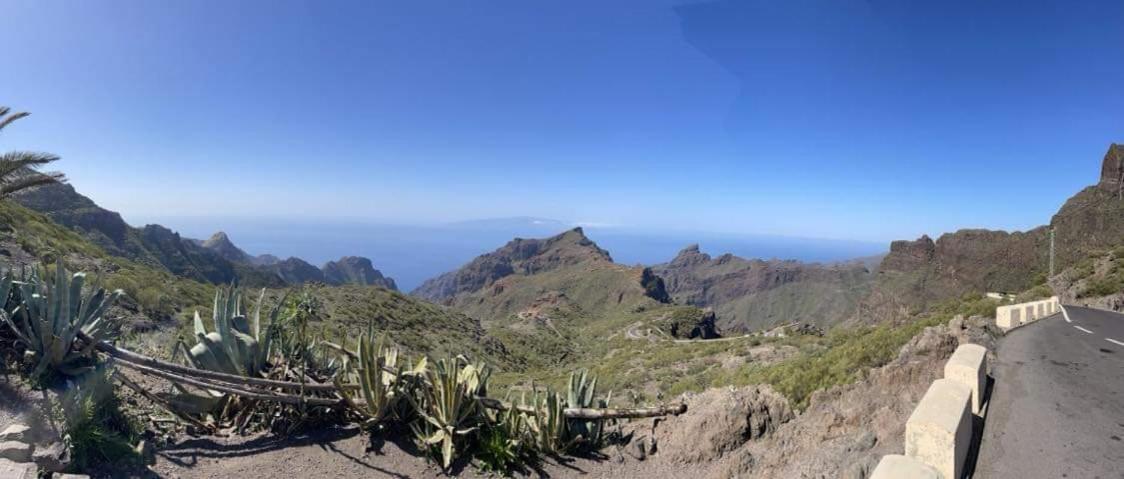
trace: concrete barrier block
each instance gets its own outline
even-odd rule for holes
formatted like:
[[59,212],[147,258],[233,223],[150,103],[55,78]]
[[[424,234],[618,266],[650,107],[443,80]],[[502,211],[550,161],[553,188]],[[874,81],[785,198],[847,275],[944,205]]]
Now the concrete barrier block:
[[908,457],[900,455],[886,455],[880,461],[868,479],[940,479],[940,475],[935,469],[930,466]]
[[976,344],[963,344],[958,347],[945,366],[944,375],[945,379],[952,379],[968,386],[971,391],[971,409],[974,414],[979,414],[983,404],[982,396],[986,389],[987,371],[986,348]]
[[972,438],[971,390],[968,386],[952,379],[937,379],[930,387],[906,423],[905,452],[907,456],[933,467],[942,479],[959,479],[963,471]]
[[1011,329],[1021,324],[1021,319],[1020,310],[1014,306],[1001,306],[996,309],[996,323],[999,328],[1006,330]]

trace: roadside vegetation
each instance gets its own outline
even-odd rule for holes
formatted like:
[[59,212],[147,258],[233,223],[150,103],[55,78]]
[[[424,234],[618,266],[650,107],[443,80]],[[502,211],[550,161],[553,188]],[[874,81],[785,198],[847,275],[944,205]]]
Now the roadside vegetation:
[[1085,279],[1085,284],[1077,293],[1077,298],[1088,298],[1106,296],[1124,292],[1124,247],[1119,247],[1110,251],[1088,257],[1075,266],[1074,279]]
[[[606,424],[615,418],[673,414],[677,409],[607,411],[608,398],[599,395],[597,379],[584,370],[572,374],[562,393],[543,386],[505,402],[488,396],[492,368],[487,363],[460,355],[433,360],[423,354],[411,360],[371,326],[352,350],[347,340],[337,343],[313,336],[307,324],[320,316],[320,300],[304,291],[268,304],[263,290],[248,312],[241,291],[231,286],[217,290],[209,325],[197,313],[193,320],[193,344],[180,340],[170,362],[137,354],[110,344],[121,335],[122,320],[106,313],[124,293],[87,285],[85,273],[69,273],[60,258],[53,268],[39,267],[23,273],[5,272],[0,279],[0,336],[15,338],[3,343],[6,369],[19,370],[34,387],[55,391],[74,470],[85,471],[110,464],[136,464],[138,457],[131,444],[139,438],[137,422],[122,412],[112,380],[168,410],[199,433],[268,430],[285,435],[306,428],[357,421],[376,435],[410,434],[422,450],[445,470],[470,462],[487,471],[505,474],[538,461],[544,455],[559,455],[600,448],[606,438]],[[165,393],[140,386],[128,376],[137,373],[168,381],[175,388]]]

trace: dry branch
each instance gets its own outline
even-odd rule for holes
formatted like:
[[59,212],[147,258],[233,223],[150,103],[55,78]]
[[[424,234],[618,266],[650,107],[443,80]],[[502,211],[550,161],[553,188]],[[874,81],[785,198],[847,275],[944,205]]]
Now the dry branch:
[[213,390],[255,400],[277,402],[289,404],[305,404],[315,406],[328,406],[345,405],[341,399],[334,399],[311,397],[306,397],[283,394],[260,390],[243,389],[237,385],[211,380],[196,379],[128,362],[121,362],[125,366],[136,370],[141,373],[158,377],[175,382],[205,389]]
[[[260,378],[247,377],[194,368],[152,358],[117,347],[105,342],[98,342],[95,346],[97,350],[123,362],[152,369],[203,379],[218,381],[234,384],[261,387],[269,387],[292,390],[302,390],[316,392],[334,392],[338,390],[334,385],[328,384],[306,383],[305,384]],[[79,337],[84,341],[91,340],[84,334],[79,332]]]
[[[290,404],[327,405],[343,405],[343,400],[296,396],[255,389],[243,389],[251,386],[275,388],[289,390],[303,390],[311,392],[340,392],[340,387],[347,390],[358,389],[358,384],[344,384],[339,387],[333,384],[299,383],[241,376],[193,368],[152,358],[117,347],[105,342],[98,342],[94,345],[98,351],[118,359],[125,365],[146,374],[157,376],[172,381],[258,400],[280,402]],[[653,417],[682,414],[688,409],[685,404],[646,408],[608,408],[604,409],[582,408],[567,408],[562,412],[566,418],[591,420]],[[515,409],[526,414],[538,414],[534,408],[526,406],[517,406],[493,398],[477,397],[484,407],[497,410]],[[397,374],[397,369],[383,367],[388,373]],[[80,332],[79,337],[84,341],[92,341]]]

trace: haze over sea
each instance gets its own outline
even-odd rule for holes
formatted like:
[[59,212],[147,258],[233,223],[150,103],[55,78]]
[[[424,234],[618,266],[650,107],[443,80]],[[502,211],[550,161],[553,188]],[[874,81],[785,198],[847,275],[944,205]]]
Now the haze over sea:
[[610,252],[615,261],[626,264],[652,264],[670,261],[681,248],[697,242],[702,250],[714,256],[730,253],[747,258],[784,259],[818,262],[832,262],[880,254],[888,250],[886,243],[760,235],[668,230],[657,231],[631,227],[600,225],[582,225],[555,220],[524,217],[492,219],[439,224],[393,224],[338,220],[319,222],[297,222],[281,219],[265,219],[182,217],[129,219],[132,224],[158,223],[177,231],[184,237],[206,239],[219,230],[226,232],[235,245],[253,255],[268,253],[283,258],[296,256],[318,266],[346,255],[367,256],[376,268],[395,279],[400,289],[408,292],[425,280],[459,267],[481,254],[494,250],[516,237],[531,238],[547,237],[581,225],[587,236]]

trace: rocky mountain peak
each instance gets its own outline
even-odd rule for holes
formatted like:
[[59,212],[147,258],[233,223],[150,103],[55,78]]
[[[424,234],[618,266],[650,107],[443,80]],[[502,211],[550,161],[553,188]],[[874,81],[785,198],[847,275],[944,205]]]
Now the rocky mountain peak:
[[678,252],[669,265],[676,267],[688,267],[708,262],[712,259],[710,256],[701,252],[698,243],[689,245]]
[[249,255],[233,244],[226,233],[218,231],[208,239],[202,242],[201,246],[213,251],[226,260],[238,263],[249,262]]
[[1113,143],[1110,146],[1103,159],[1099,186],[1110,189],[1115,190],[1119,189],[1124,179],[1124,145],[1120,145]]
[[479,256],[461,268],[428,280],[411,293],[415,295],[433,301],[442,302],[460,294],[475,292],[488,286],[500,279],[515,274],[531,275],[557,269],[564,266],[590,262],[613,262],[609,252],[601,248],[584,234],[583,228],[577,227],[551,237],[542,239],[516,238],[495,251]]
[[370,259],[357,256],[345,256],[336,261],[329,261],[322,267],[325,282],[332,284],[351,284],[379,286],[391,290],[397,290],[396,284],[392,278],[386,277],[378,270],[374,268]]
[[233,245],[226,233],[222,231],[218,231],[212,235],[209,239],[204,241],[205,245]]

